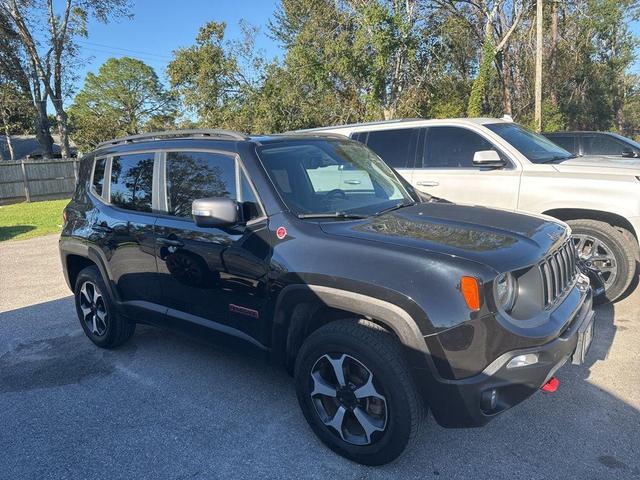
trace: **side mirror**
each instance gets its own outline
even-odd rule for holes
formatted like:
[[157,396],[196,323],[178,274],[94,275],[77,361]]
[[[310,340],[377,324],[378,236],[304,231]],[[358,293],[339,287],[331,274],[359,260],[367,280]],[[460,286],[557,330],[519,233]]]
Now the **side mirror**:
[[192,202],[192,214],[195,224],[200,227],[225,227],[236,225],[239,221],[239,207],[237,202],[229,198],[208,198],[204,199],[197,199]]
[[638,157],[637,152],[636,153],[633,149],[629,148],[624,148],[621,153],[622,157],[629,158],[634,158]]
[[500,157],[497,151],[493,150],[486,150],[484,151],[479,151],[475,152],[473,159],[473,163],[477,166],[490,167],[501,167],[505,165],[505,163]]

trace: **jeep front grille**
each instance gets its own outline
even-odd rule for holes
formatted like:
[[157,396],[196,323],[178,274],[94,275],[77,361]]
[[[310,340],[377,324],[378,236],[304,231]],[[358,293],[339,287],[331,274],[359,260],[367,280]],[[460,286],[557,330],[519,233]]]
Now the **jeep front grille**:
[[559,248],[546,257],[538,266],[542,279],[542,284],[544,307],[546,308],[550,306],[572,286],[577,275],[577,267],[576,263],[577,253],[573,243],[570,239]]

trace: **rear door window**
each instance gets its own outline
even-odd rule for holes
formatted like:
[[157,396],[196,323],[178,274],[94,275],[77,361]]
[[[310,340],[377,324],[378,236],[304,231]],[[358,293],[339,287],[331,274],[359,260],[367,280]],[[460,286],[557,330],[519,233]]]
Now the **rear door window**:
[[418,129],[405,129],[398,129],[374,131],[369,132],[365,140],[362,133],[355,134],[352,138],[365,143],[372,150],[389,165],[396,169],[402,169],[413,168],[414,164],[416,145],[416,141]]
[[495,150],[491,143],[478,134],[470,130],[459,127],[437,126],[427,128],[424,150],[418,160],[418,167],[427,168],[477,168],[473,163],[474,154],[478,151]]
[[146,212],[151,212],[152,208],[152,192],[153,180],[154,152],[118,156],[112,157],[111,171],[110,200],[113,205],[125,209]]

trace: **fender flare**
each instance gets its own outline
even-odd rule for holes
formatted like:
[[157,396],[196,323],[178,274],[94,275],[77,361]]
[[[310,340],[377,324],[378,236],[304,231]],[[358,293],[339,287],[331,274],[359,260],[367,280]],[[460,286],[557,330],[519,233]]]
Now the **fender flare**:
[[329,307],[348,311],[376,321],[393,331],[402,344],[407,350],[410,363],[412,367],[421,369],[428,368],[430,355],[424,337],[412,317],[402,308],[389,302],[373,297],[350,291],[327,286],[307,284],[293,284],[286,287],[279,293],[274,312],[274,324],[272,344],[273,353],[283,359],[285,359],[286,339],[290,321],[286,312],[292,307],[306,300],[316,300]]
[[[85,258],[95,264],[102,276],[111,297],[115,300],[116,304],[120,304],[120,297],[116,289],[111,280],[110,272],[107,267],[107,263],[103,257],[102,251],[90,245],[70,239],[65,239],[60,242],[60,249],[63,259],[66,264],[68,255],[75,255]],[[63,269],[65,273],[65,278],[71,290],[74,291],[74,285],[70,285],[70,281],[67,275],[67,266],[63,264]]]

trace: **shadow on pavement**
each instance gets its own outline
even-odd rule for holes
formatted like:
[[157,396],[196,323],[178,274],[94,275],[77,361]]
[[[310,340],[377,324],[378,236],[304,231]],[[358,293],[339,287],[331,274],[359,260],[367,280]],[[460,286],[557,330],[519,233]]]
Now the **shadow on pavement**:
[[[591,368],[606,359],[616,334],[611,305],[598,308],[596,336],[586,366],[564,366],[557,375],[562,383],[558,392],[552,395],[538,393],[520,405],[500,415],[484,428],[457,430],[441,429],[431,417],[406,455],[394,463],[377,469],[359,466],[334,455],[315,438],[298,409],[293,384],[286,372],[263,361],[264,354],[246,343],[221,335],[187,335],[141,325],[130,343],[114,351],[98,349],[85,338],[75,316],[72,297],[0,313],[0,422],[2,426],[0,477],[31,478],[45,472],[52,477],[87,478],[251,477],[257,475],[278,478],[330,477],[359,478],[626,478],[640,476],[637,452],[640,412],[618,397],[590,382]],[[101,462],[87,462],[99,447]]]
[[19,235],[33,230],[37,227],[30,225],[13,225],[11,226],[0,226],[0,241],[10,240]]

